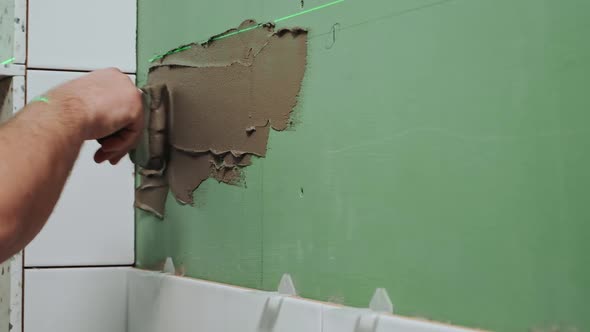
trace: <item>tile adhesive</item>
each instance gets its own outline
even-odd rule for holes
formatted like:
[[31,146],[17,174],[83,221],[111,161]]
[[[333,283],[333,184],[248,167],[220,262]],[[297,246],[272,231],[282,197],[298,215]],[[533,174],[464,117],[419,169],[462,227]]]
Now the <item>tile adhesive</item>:
[[158,142],[149,151],[160,160],[164,161],[158,170],[140,169],[141,182],[136,191],[136,207],[153,213],[162,218],[164,214],[166,197],[170,191],[181,204],[192,204],[194,190],[208,178],[213,178],[220,182],[232,185],[240,185],[244,178],[243,169],[251,164],[253,156],[265,158],[270,130],[283,131],[289,127],[291,113],[296,104],[306,66],[307,48],[307,31],[300,28],[275,30],[274,24],[267,24],[231,37],[215,40],[220,36],[256,25],[255,21],[247,20],[236,29],[232,29],[201,44],[193,44],[186,50],[166,56],[150,68],[146,89],[152,97],[150,113],[151,121],[148,130],[151,142]]

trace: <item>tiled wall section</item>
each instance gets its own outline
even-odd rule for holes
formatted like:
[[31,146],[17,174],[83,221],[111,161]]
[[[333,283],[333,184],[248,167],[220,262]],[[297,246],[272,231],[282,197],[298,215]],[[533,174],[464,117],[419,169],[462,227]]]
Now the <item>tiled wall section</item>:
[[[109,164],[96,165],[91,158],[99,145],[95,142],[86,142],[56,208],[46,226],[39,235],[25,250],[25,267],[46,267],[131,265],[134,261],[133,187],[133,167],[128,158],[124,158],[120,164],[114,167]],[[29,44],[27,80],[27,99],[31,99],[63,82],[82,76],[88,71],[109,67],[115,67],[129,74],[134,81],[135,64],[136,6],[135,0],[106,0],[102,1],[80,0],[29,0]]]
[[[26,267],[55,266],[87,266],[132,265],[134,260],[133,190],[133,165],[126,157],[116,167],[106,163],[98,165],[93,161],[93,155],[99,146],[95,141],[88,141],[84,146],[56,207],[44,229],[26,248],[25,263]],[[46,71],[28,70],[27,96],[29,100],[51,88],[61,83],[84,75],[84,73],[76,72]]]
[[115,332],[157,332],[180,331],[234,332],[369,332],[468,332],[472,330],[436,323],[377,313],[371,310],[342,307],[289,296],[283,296],[273,292],[266,292],[130,268],[84,268],[80,269],[28,269],[25,278],[27,285],[25,308],[25,326],[27,331],[94,332],[110,331]]
[[[134,261],[133,166],[127,158],[116,166],[94,164],[92,155],[99,145],[95,142],[86,142],[53,214],[41,233],[25,250],[25,271],[24,328],[26,332],[55,331],[108,331],[123,332],[125,328],[126,307],[125,300],[126,289],[124,269],[112,266],[132,265]],[[76,78],[90,71],[107,67],[115,67],[128,74],[134,81],[135,67],[136,0],[29,0],[28,13],[28,45],[27,96],[29,100],[65,81]]]
[[275,293],[242,288],[198,280],[133,269],[128,274],[128,332],[200,331],[217,332],[386,332],[468,332],[473,330],[432,322],[428,322],[362,309],[343,307]]

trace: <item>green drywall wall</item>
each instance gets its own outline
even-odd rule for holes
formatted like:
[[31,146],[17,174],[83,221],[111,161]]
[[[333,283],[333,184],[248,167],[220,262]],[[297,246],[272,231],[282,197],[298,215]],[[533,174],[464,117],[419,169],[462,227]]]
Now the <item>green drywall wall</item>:
[[[590,272],[586,257],[590,249],[590,101],[590,2],[583,0],[372,0],[347,0],[342,4],[284,22],[285,26],[310,27],[308,67],[295,117],[298,123],[294,130],[271,134],[268,156],[247,169],[247,189],[208,181],[196,191],[197,206],[182,206],[169,198],[166,218],[163,222],[141,211],[137,215],[137,265],[152,268],[169,255],[191,276],[257,288],[274,289],[282,273],[291,273],[302,296],[365,307],[375,287],[387,287],[399,315],[419,316],[468,326],[505,331],[520,331],[557,326],[590,330],[590,312],[588,307]],[[301,0],[139,0],[138,56],[139,82],[145,81],[149,57],[188,42],[201,40],[239,24],[246,17],[264,21],[299,11]],[[305,0],[305,9],[326,2]],[[330,29],[339,22],[334,46]]]

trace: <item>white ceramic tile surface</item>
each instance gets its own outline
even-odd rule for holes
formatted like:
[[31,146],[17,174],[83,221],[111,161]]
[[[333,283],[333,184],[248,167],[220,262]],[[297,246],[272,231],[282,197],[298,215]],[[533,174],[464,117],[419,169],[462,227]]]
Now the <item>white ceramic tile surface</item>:
[[397,331],[410,332],[471,332],[475,330],[444,324],[402,317],[392,316],[382,316],[379,320],[375,332],[393,332]]
[[297,299],[284,298],[272,293],[223,285],[204,281],[170,276],[146,271],[134,270],[129,276],[128,311],[129,332],[158,332],[187,330],[189,327],[199,331],[240,332],[279,332],[301,331],[320,332],[321,320],[321,308],[318,304]]
[[129,274],[128,287],[128,332],[206,331],[212,332],[399,332],[466,332],[470,330],[432,322],[428,322],[384,314],[378,314],[370,310],[336,306],[300,298],[282,297],[275,293],[252,290],[199,280],[172,276],[159,273],[132,269]]
[[85,70],[92,70],[107,67],[116,67],[127,73],[135,73],[136,17],[136,0],[130,0],[29,0],[29,64],[29,68]]
[[[93,155],[99,144],[91,140],[84,144],[79,157],[55,209],[42,231],[25,249],[25,267],[44,266],[122,265],[134,264],[134,213],[133,208],[134,190],[133,165],[126,156],[116,167],[106,163],[98,165],[93,162]],[[27,99],[30,99],[43,93],[55,85],[82,75],[81,73],[46,71],[28,71]]]
[[129,284],[129,332],[149,332],[184,331],[189,327],[200,331],[215,332],[225,332],[223,323],[228,317],[224,310],[226,287],[211,283],[196,283],[189,279],[166,276],[148,272],[138,271],[130,275]]
[[322,327],[323,327],[322,332],[359,332],[357,329],[358,320],[363,313],[367,313],[370,311],[343,307],[336,307],[325,305],[322,317],[323,321]]
[[25,274],[26,289],[24,303],[24,326],[26,332],[117,332],[126,332],[127,306],[126,293],[128,268],[75,268],[73,269],[26,269]]
[[271,324],[272,328],[267,329],[266,331],[273,332],[279,331],[284,332],[298,332],[302,331],[317,332],[322,332],[322,317],[323,305],[319,303],[303,299],[285,297],[282,302],[275,322]]

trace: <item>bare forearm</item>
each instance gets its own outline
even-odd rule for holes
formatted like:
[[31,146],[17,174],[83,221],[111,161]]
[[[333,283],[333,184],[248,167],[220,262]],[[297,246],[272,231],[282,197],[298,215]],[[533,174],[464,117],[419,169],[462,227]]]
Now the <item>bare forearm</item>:
[[33,239],[43,226],[51,213],[77,157],[84,139],[82,120],[76,108],[76,101],[61,100],[58,96],[46,103],[38,101],[28,105],[14,118],[0,127],[0,182],[2,187],[0,191],[0,262],[17,252]]
[[30,104],[14,118],[0,127],[0,262],[22,249],[38,234],[51,213],[59,197],[84,141],[97,139],[102,146],[93,157],[98,164],[107,160],[114,165],[135,145],[143,128],[142,102],[140,93],[127,76],[116,69],[111,68],[96,71],[61,85],[48,92],[48,102],[41,101]]

